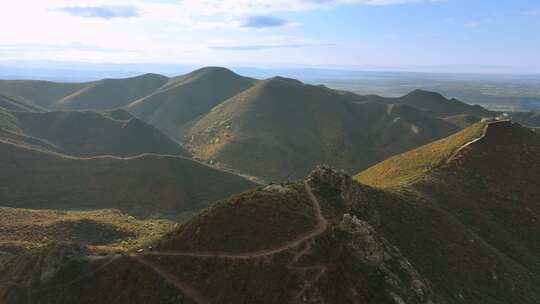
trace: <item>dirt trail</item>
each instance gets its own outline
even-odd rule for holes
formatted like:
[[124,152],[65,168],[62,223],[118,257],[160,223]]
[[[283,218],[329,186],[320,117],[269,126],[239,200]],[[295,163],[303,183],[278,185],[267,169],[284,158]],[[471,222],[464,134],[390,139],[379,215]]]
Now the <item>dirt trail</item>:
[[200,252],[178,251],[152,251],[135,254],[130,254],[131,257],[150,268],[189,297],[199,304],[210,303],[192,287],[188,284],[180,280],[159,266],[145,259],[144,256],[176,256],[199,257],[214,257],[232,259],[249,259],[263,257],[290,250],[297,247],[306,242],[305,247],[296,253],[287,265],[288,269],[301,272],[305,276],[308,270],[319,269],[319,272],[313,279],[304,281],[304,285],[299,292],[295,295],[295,299],[299,298],[317,282],[325,273],[327,268],[323,265],[308,266],[304,267],[298,266],[294,266],[303,256],[311,253],[311,248],[314,242],[314,238],[325,232],[328,226],[328,222],[323,216],[320,204],[317,198],[314,194],[308,181],[304,181],[305,188],[313,204],[314,214],[317,219],[317,223],[311,231],[301,234],[294,239],[286,243],[279,246],[258,251],[241,253],[234,254],[221,252]]
[[482,131],[482,132],[481,136],[466,143],[457,149],[452,155],[452,156],[448,158],[447,163],[449,163],[459,152],[477,142],[483,139],[487,134],[489,126],[495,124],[504,123],[508,123],[512,121],[510,120],[500,120],[496,121],[486,122],[486,123]]
[[313,193],[311,187],[307,181],[305,181],[305,188],[313,204],[314,212],[317,219],[317,223],[313,229],[313,230],[301,234],[294,239],[284,244],[275,247],[252,252],[238,253],[214,252],[177,251],[150,251],[139,254],[142,255],[175,256],[200,257],[217,257],[233,259],[246,259],[262,257],[289,250],[298,246],[304,242],[313,238],[323,233],[327,228],[328,224],[327,220],[323,217],[319,201]]

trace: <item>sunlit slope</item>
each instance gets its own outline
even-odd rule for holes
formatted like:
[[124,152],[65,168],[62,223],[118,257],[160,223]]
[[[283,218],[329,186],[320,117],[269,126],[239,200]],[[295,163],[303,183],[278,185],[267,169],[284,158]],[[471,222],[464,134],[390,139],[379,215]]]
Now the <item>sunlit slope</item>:
[[195,122],[187,134],[186,145],[197,158],[268,180],[303,177],[318,164],[328,164],[351,171],[358,171],[390,156],[410,149],[456,132],[458,128],[447,122],[431,116],[422,111],[403,105],[372,103],[359,103],[356,95],[342,94],[324,87],[307,85],[295,80],[278,77],[259,82],[251,88],[218,105]]
[[[538,286],[540,270],[540,242],[537,237],[540,224],[536,215],[540,210],[540,136],[529,129],[508,121],[474,125],[455,135],[387,160],[359,174],[356,179],[363,183],[385,189],[387,198],[379,200],[381,214],[386,224],[383,230],[431,281],[434,288],[456,303],[463,300],[478,303],[536,303],[540,297]],[[461,296],[454,294],[456,289],[461,291]]]
[[240,76],[227,69],[216,67],[208,67],[197,70],[185,75],[172,78],[161,88],[148,96],[135,101],[127,107],[129,111],[158,128],[173,138],[180,140],[184,139],[183,135],[184,125],[196,117],[205,113],[218,104],[252,86],[255,80],[250,78]]
[[119,79],[105,79],[90,83],[86,85],[82,88],[60,99],[55,105],[56,108],[67,109],[110,109],[124,106],[138,99],[146,96],[154,92],[170,80],[164,76],[156,74],[145,74],[136,77]]

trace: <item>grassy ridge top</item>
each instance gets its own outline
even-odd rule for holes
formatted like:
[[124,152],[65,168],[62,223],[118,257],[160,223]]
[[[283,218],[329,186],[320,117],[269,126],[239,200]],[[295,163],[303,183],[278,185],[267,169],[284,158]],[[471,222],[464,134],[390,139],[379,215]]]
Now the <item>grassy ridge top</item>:
[[464,144],[481,136],[485,127],[485,123],[478,123],[449,137],[434,142],[400,155],[395,156],[376,165],[356,175],[355,179],[362,183],[373,186],[380,187],[387,187],[404,186],[424,177],[428,173],[435,168],[441,165],[446,161]]
[[203,252],[207,251],[214,252],[240,253],[248,251],[256,251],[285,243],[296,236],[312,229],[316,222],[312,203],[305,192],[303,184],[299,183],[288,185],[274,185],[237,195],[215,204],[205,210],[164,237],[156,247],[160,250],[178,250]]

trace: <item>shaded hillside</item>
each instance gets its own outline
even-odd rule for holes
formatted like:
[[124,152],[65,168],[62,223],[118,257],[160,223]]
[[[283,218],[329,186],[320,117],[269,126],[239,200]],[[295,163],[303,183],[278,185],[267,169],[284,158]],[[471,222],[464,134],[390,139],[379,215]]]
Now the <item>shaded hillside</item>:
[[152,93],[165,84],[169,79],[165,76],[154,74],[146,74],[136,77],[120,79],[105,79],[90,83],[86,85],[82,88],[59,100],[54,107],[65,109],[110,109],[124,106],[133,101],[143,97]]
[[213,201],[254,187],[252,182],[238,176],[214,169],[182,157],[153,155],[149,154],[128,158],[103,157],[87,158],[77,158],[30,149],[22,146],[0,142],[1,177],[0,200],[3,206],[44,209],[93,209],[116,208],[130,214],[146,215],[159,214],[175,214],[183,211],[204,208]]
[[8,96],[0,94],[0,108],[3,108],[10,111],[21,111],[42,112],[46,110],[42,107],[38,106],[29,101],[18,98]]
[[196,117],[205,113],[221,102],[245,90],[254,84],[255,80],[250,78],[240,76],[225,68],[213,67],[207,67],[192,72],[188,74],[170,79],[165,85],[155,92],[130,104],[127,109],[172,137],[179,140],[183,139],[183,129],[185,124]]
[[384,197],[376,200],[385,223],[383,230],[431,282],[433,287],[451,303],[537,303],[540,298],[540,242],[536,235],[540,225],[537,215],[540,210],[540,136],[528,129],[509,122],[498,122],[487,125],[479,123],[455,135],[387,160],[359,174],[356,178],[361,182],[386,189]]
[[307,85],[295,80],[280,77],[259,82],[251,88],[221,103],[195,122],[186,135],[186,145],[197,158],[268,180],[303,177],[318,164],[324,163],[351,171],[365,168],[385,158],[429,142],[456,132],[458,128],[447,122],[433,117],[423,112],[404,105],[386,105],[379,103],[359,103],[355,95],[342,94],[324,87]]
[[438,93],[420,90],[416,90],[401,97],[393,99],[387,99],[387,102],[398,103],[402,103],[425,111],[439,117],[445,117],[463,114],[467,114],[482,117],[491,117],[491,112],[478,105],[470,105],[462,102],[456,99],[448,99]]
[[[44,141],[55,147],[51,150],[75,156],[96,156],[100,155],[133,156],[146,153],[189,156],[189,153],[178,144],[153,127],[132,116],[123,110],[117,110],[109,112],[81,111],[61,111],[42,113],[16,112],[12,114],[16,119],[16,125],[22,135],[18,135],[19,142],[32,145],[28,137]],[[17,134],[10,136],[13,140]],[[45,150],[49,148],[42,145]],[[3,138],[9,137],[5,134]]]
[[14,96],[18,96],[32,102],[37,105],[45,108],[52,109],[54,108],[57,101],[77,91],[90,84],[91,83],[63,83],[35,80],[0,80],[0,92],[5,93],[5,95]]
[[[378,213],[366,197],[368,189],[354,183],[348,176],[326,169],[320,169],[313,173],[306,182],[274,185],[227,200],[178,228],[155,246],[155,250],[145,253],[134,253],[128,256],[110,256],[97,260],[84,248],[69,246],[53,246],[12,258],[4,263],[5,270],[0,275],[0,283],[8,287],[0,290],[0,298],[9,304],[19,301],[31,301],[37,303],[68,303],[74,299],[79,303],[107,303],[114,299],[115,303],[146,303],[150,302],[197,303],[349,303],[431,303],[434,298],[428,282],[408,261],[395,246],[379,233],[380,223]],[[199,243],[189,251],[161,251],[181,248],[188,239]],[[228,231],[238,230],[227,239],[219,235],[224,228]],[[70,262],[53,267],[51,262],[60,259]],[[296,219],[306,219],[296,224]],[[244,247],[234,247],[243,243]]]

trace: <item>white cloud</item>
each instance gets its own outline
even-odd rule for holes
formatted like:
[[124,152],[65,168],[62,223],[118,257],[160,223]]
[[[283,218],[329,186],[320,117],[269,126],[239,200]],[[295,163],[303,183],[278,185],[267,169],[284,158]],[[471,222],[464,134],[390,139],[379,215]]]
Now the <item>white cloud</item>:
[[[282,20],[279,16],[281,12],[302,11],[320,9],[340,5],[386,5],[410,3],[428,3],[436,0],[177,0],[93,0],[90,5],[88,0],[17,0],[4,3],[0,12],[0,26],[3,30],[0,34],[0,58],[25,58],[66,60],[107,61],[128,62],[132,61],[159,62],[186,62],[195,59],[199,60],[221,58],[225,52],[218,52],[219,48],[240,49],[297,48],[303,46],[321,46],[333,43],[314,41],[300,37],[276,40],[267,36],[273,33],[286,31],[291,25],[299,25],[292,20]],[[213,44],[208,42],[217,37],[233,37],[235,41],[228,44]],[[253,19],[249,22],[252,16],[264,16],[268,19]]]

